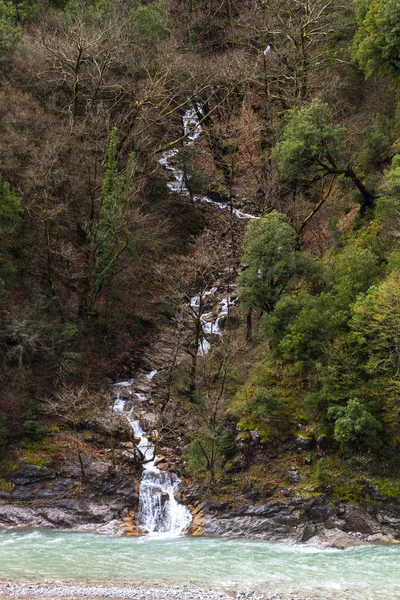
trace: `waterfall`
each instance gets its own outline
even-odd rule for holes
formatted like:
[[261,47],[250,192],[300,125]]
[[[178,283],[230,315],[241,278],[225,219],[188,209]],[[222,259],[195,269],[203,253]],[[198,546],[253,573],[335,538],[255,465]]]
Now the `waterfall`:
[[[237,301],[237,297],[228,296],[219,301],[218,305],[218,311],[216,315],[211,311],[200,315],[200,320],[202,331],[202,338],[199,340],[198,355],[206,356],[211,350],[211,345],[208,339],[212,335],[220,337],[222,336],[221,322],[229,313],[230,307],[235,305]],[[190,299],[190,306],[194,312],[198,315],[202,304],[201,300],[204,301],[204,299],[210,296],[214,296],[218,290],[217,286],[210,289],[203,293],[201,298],[197,295]]]
[[[114,411],[124,415],[128,421],[137,440],[136,451],[143,464],[143,468],[139,492],[139,508],[138,517],[140,526],[150,534],[180,535],[187,529],[192,519],[190,511],[176,500],[176,495],[179,489],[180,480],[176,474],[157,468],[159,459],[155,454],[154,444],[147,437],[134,413],[135,405],[121,397],[121,393],[117,393],[114,404]],[[207,355],[212,347],[209,340],[212,335],[222,336],[221,320],[228,315],[230,306],[235,305],[236,299],[229,296],[219,301],[217,314],[210,312],[200,315],[203,336],[199,342],[198,355]],[[190,197],[190,193],[185,185],[184,173],[172,163],[180,150],[171,149],[162,153],[158,162],[171,175],[167,185],[171,191]],[[183,116],[183,127],[187,145],[193,145],[201,134],[201,126],[199,118],[201,111],[190,106]],[[130,397],[140,402],[145,402],[150,399],[144,394],[134,389],[134,380],[116,383],[115,388],[127,389]],[[222,210],[231,209],[228,205],[214,201],[206,196],[194,196],[193,200],[210,204]],[[232,212],[238,219],[252,219],[257,217],[234,208]],[[190,300],[192,311],[200,310],[201,303],[199,294]],[[202,298],[215,295],[218,290],[214,287],[202,294]],[[153,370],[146,374],[146,379],[151,382],[157,371]]]
[[[139,503],[138,522],[144,531],[150,534],[165,534],[169,536],[177,536],[185,532],[192,520],[190,511],[176,500],[176,495],[179,489],[180,480],[176,474],[161,470],[157,466],[159,459],[155,453],[155,446],[143,430],[139,421],[135,416],[135,404],[121,397],[121,393],[117,392],[114,403],[114,411],[125,416],[137,441],[136,448],[140,458],[143,462],[143,468],[139,491]],[[114,384],[114,388],[128,388],[130,397],[136,397],[141,403],[150,400],[146,395],[134,390],[134,380],[128,382],[122,382]],[[151,381],[157,372],[152,370],[145,377]]]
[[[162,153],[158,161],[170,174],[171,178],[167,185],[171,191],[190,197],[190,194],[185,184],[183,171],[172,164],[174,158],[180,150],[175,148]],[[187,146],[192,146],[200,136],[202,130],[199,118],[201,111],[191,107],[186,110],[183,116],[183,128]],[[229,210],[230,206],[226,204],[215,201],[206,196],[193,195],[193,201],[206,203],[210,204],[222,210]],[[247,220],[252,219],[258,219],[259,217],[242,211],[233,207],[232,213],[238,218]]]

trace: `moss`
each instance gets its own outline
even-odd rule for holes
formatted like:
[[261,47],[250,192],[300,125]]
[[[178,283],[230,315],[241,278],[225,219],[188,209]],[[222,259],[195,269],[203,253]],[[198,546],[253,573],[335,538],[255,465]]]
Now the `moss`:
[[400,480],[386,479],[376,479],[373,483],[378,486],[380,493],[387,498],[393,499],[397,499],[400,495]]
[[22,458],[22,462],[44,467],[49,461],[52,458],[59,452],[56,445],[50,444],[48,440],[33,441],[29,440],[24,440],[21,442]]
[[13,484],[6,480],[2,478],[0,478],[0,491],[10,492],[13,488]]

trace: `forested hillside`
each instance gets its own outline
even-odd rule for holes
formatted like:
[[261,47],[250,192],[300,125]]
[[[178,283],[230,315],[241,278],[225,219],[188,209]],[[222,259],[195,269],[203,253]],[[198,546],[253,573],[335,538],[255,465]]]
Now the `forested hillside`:
[[[114,465],[128,435],[121,420],[112,415],[111,384],[145,366],[157,367],[154,438],[160,448],[174,448],[178,471],[198,487],[196,494],[244,496],[253,500],[319,492],[329,487],[335,500],[367,501],[369,497],[394,497],[400,494],[400,247],[400,2],[389,0],[0,0],[0,444],[5,488],[8,473],[24,462],[43,465],[64,459],[75,445],[84,477],[84,457],[96,455]],[[220,331],[204,331],[201,318],[221,312]],[[166,151],[183,173],[182,187],[172,184]]]

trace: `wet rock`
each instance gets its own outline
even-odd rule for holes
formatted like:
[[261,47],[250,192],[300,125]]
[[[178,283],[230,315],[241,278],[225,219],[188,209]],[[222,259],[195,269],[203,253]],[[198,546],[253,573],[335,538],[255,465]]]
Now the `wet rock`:
[[308,516],[310,521],[317,523],[322,522],[330,518],[335,512],[333,508],[329,505],[331,496],[330,492],[326,492],[325,494],[319,497],[312,501],[310,506],[306,510]]
[[345,531],[350,532],[357,532],[368,535],[371,535],[376,532],[376,524],[369,514],[363,509],[352,506],[346,507],[345,511],[342,517],[345,523]]
[[312,538],[316,535],[316,529],[315,525],[311,524],[307,523],[309,524],[306,524],[298,540],[298,541],[303,543],[306,542]]
[[325,530],[320,533],[316,537],[310,538],[310,541],[320,543],[329,547],[338,549],[342,550],[362,545],[363,541],[342,531],[338,529],[331,530]]
[[164,492],[162,492],[161,495],[161,506],[164,506],[165,503],[169,501],[169,497],[168,493]]

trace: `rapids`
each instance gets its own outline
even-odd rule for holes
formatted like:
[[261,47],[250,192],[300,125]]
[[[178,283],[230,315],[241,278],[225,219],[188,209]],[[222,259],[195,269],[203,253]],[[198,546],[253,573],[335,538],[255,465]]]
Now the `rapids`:
[[199,538],[182,537],[165,539],[155,537],[127,538],[38,530],[14,530],[0,530],[0,579],[24,581],[72,579],[82,581],[94,580],[114,584],[132,583],[137,586],[185,587],[231,591],[259,590],[270,593],[295,594],[326,600],[397,600],[400,596],[400,545],[361,547],[344,551],[320,548],[308,545],[297,545],[233,539]]

